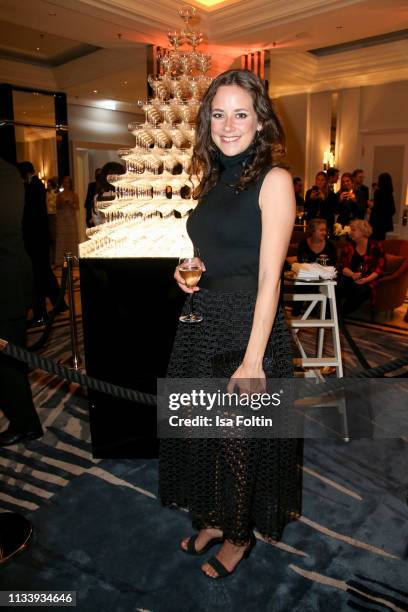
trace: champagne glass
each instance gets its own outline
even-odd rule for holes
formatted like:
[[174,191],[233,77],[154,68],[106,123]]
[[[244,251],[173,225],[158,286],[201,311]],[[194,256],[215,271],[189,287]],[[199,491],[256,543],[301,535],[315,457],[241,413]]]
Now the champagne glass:
[[317,263],[323,266],[327,266],[328,264],[329,257],[325,254],[321,254],[316,260],[316,264]]
[[[191,288],[197,286],[202,274],[202,266],[198,250],[194,248],[194,257],[189,257],[181,256],[179,259],[179,266],[178,266],[180,275],[182,276],[186,283],[187,287]],[[192,324],[201,322],[203,318],[200,314],[194,313],[193,300],[194,292],[190,294],[189,301],[189,311],[187,315],[183,315],[179,317],[179,320],[184,323]]]
[[364,271],[365,265],[362,261],[358,266],[357,273],[358,271],[361,275],[360,279],[361,277],[362,279],[364,275]]

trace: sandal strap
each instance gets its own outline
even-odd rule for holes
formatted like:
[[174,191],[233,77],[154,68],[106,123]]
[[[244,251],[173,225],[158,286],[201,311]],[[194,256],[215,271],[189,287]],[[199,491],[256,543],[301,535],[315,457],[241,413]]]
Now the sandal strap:
[[196,535],[192,535],[188,540],[187,545],[187,551],[191,554],[195,555],[198,554],[196,549],[195,547],[195,543],[198,537],[198,534],[194,534]]
[[225,577],[230,575],[232,573],[214,556],[207,561],[207,562],[217,573],[219,578],[220,577]]

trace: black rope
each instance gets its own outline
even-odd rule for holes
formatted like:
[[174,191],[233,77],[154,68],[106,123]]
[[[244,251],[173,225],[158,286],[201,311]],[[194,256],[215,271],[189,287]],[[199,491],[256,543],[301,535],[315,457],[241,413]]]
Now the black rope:
[[65,295],[67,282],[67,267],[64,265],[62,269],[61,285],[57,300],[52,310],[49,315],[49,318],[45,326],[45,328],[40,338],[32,345],[27,349],[33,352],[43,348],[48,339],[50,335],[51,331],[55,318],[59,312],[65,299]]
[[363,354],[358,347],[351,335],[343,319],[339,312],[338,317],[339,327],[349,345],[359,362],[362,367],[367,370],[371,367],[369,363],[366,359]]
[[8,343],[0,338],[0,350],[2,354],[26,363],[32,368],[37,368],[56,375],[61,378],[65,379],[91,389],[123,399],[149,405],[156,405],[156,396],[154,395],[126,388],[91,377],[84,375],[78,371],[67,368],[47,358],[41,357],[13,344]]
[[[41,357],[0,338],[0,353],[28,364],[32,368],[38,368],[85,387],[123,399],[147,405],[156,405],[157,396],[147,393],[126,388],[82,374],[78,371],[69,369],[47,358]],[[377,367],[364,370],[349,378],[380,378],[389,373],[402,367],[408,365],[408,350],[399,358]],[[328,392],[332,390],[338,390],[342,379],[327,378],[324,382],[324,389],[317,388],[316,382],[304,381],[304,391],[308,390],[313,397],[318,392]],[[345,382],[344,387],[354,384]]]

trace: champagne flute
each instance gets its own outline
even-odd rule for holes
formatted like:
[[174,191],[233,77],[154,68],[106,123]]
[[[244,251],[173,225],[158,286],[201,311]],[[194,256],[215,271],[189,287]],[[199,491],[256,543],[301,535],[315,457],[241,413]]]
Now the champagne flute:
[[[183,279],[185,280],[187,287],[191,288],[197,286],[202,274],[202,267],[200,257],[197,249],[194,249],[194,257],[187,257],[181,256],[179,259],[179,272]],[[203,318],[200,314],[194,313],[193,300],[194,292],[190,294],[189,301],[188,315],[183,315],[179,317],[179,320],[184,323],[192,324],[201,322]]]

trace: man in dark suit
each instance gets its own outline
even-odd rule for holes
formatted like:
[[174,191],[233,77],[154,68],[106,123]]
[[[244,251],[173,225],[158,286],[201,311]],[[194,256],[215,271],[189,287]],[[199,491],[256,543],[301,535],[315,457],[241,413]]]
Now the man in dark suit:
[[364,218],[367,209],[369,197],[369,189],[364,183],[364,171],[361,169],[355,169],[352,174],[354,189],[356,195],[357,201],[362,212],[362,217],[360,214],[359,218]]
[[88,185],[87,193],[84,206],[86,210],[86,223],[87,227],[92,227],[94,224],[92,218],[93,211],[94,207],[94,198],[96,194],[97,190],[97,183],[98,177],[101,172],[101,168],[97,168],[95,171],[95,181],[90,182]]
[[[33,324],[45,323],[47,319],[46,298],[49,298],[53,306],[56,305],[59,293],[59,285],[50,265],[50,245],[51,239],[49,231],[48,218],[46,203],[46,191],[42,182],[38,177],[31,162],[25,161],[17,165],[24,183],[25,191],[25,202],[22,225],[25,248],[31,260],[34,277],[34,285],[35,293],[33,307]],[[60,311],[61,312],[67,308],[64,303]]]
[[[24,347],[26,339],[26,313],[32,294],[32,275],[30,262],[24,249],[22,233],[22,221],[24,206],[24,189],[17,169],[0,158],[0,338]],[[8,429],[0,433],[0,446],[7,446],[22,441],[35,439],[41,437],[43,433],[41,425],[33,403],[27,368],[24,364],[0,353],[0,408],[10,423]]]

